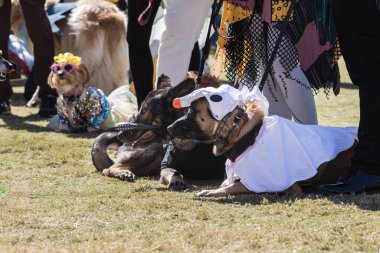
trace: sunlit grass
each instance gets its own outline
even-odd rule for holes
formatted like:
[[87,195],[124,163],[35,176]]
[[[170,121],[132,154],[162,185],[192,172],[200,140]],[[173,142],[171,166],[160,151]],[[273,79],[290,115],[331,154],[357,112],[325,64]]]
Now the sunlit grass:
[[[34,116],[37,112],[36,108],[29,109],[23,106],[22,87],[16,87],[12,110],[14,116],[3,116],[0,121],[0,252],[288,252],[292,251],[309,252],[331,251],[336,252],[378,252],[380,248],[380,195],[323,197],[316,195],[301,195],[296,197],[268,195],[243,195],[201,200],[194,197],[194,193],[201,189],[215,187],[221,182],[190,182],[190,191],[181,193],[169,192],[154,178],[142,178],[133,183],[129,183],[100,176],[91,164],[90,149],[95,135],[53,133],[46,128],[47,121]],[[322,91],[316,97],[320,124],[343,126],[358,125],[358,90],[348,84],[343,86],[340,96],[327,98]]]

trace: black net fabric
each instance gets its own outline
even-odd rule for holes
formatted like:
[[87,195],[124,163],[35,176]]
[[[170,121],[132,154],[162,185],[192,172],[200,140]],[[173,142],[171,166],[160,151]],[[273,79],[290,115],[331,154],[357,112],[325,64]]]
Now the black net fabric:
[[[279,22],[274,25],[264,22],[261,14],[252,14],[251,16],[237,22],[228,25],[227,36],[232,38],[227,41],[225,45],[226,52],[225,67],[226,78],[232,83],[239,86],[244,85],[251,89],[260,82],[263,72],[268,60],[272,53],[281,28],[282,22]],[[295,4],[293,16],[287,27],[279,48],[275,58],[279,59],[285,70],[289,72],[299,64],[297,50],[295,46],[299,41],[306,27],[313,19],[311,11],[305,11],[305,7],[299,2]],[[337,62],[340,56],[339,45],[335,39],[333,46],[328,50],[323,52],[313,64],[308,68],[303,70],[312,88],[316,91],[323,87],[327,93],[332,88],[336,96],[339,92],[339,72]],[[320,43],[326,43],[328,39],[322,38],[326,41]]]

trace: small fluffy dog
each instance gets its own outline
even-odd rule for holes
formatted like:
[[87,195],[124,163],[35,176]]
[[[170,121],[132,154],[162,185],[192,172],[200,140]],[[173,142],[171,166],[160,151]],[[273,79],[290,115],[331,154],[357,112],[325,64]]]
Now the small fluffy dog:
[[187,114],[180,118],[168,127],[168,131],[172,136],[182,139],[193,139],[213,144],[213,154],[218,155],[225,155],[228,159],[226,163],[226,169],[227,179],[218,190],[204,190],[196,195],[201,196],[225,196],[229,194],[248,192],[262,193],[267,192],[279,192],[298,193],[304,190],[314,190],[319,184],[335,182],[338,177],[343,175],[345,171],[350,165],[350,161],[353,154],[357,128],[324,127],[316,125],[302,125],[277,116],[267,116],[268,104],[266,99],[256,87],[251,93],[247,88],[240,91],[228,85],[222,85],[218,88],[205,88],[196,90],[188,95],[174,100],[172,105],[176,108],[188,108]]
[[58,55],[54,58],[55,62],[51,67],[51,72],[48,79],[49,86],[57,90],[59,95],[57,103],[58,119],[58,124],[54,124],[57,118],[53,118],[49,126],[55,130],[64,131],[70,131],[85,130],[89,131],[102,130],[106,130],[120,122],[128,121],[137,111],[136,99],[130,91],[128,86],[124,86],[117,89],[107,97],[104,94],[100,89],[87,85],[90,78],[90,74],[85,64],[81,63],[81,58],[70,53],[66,53]]
[[2,51],[0,49],[0,81],[4,81],[6,77],[5,73],[10,73],[11,71],[15,69],[14,65],[5,59],[2,55]]

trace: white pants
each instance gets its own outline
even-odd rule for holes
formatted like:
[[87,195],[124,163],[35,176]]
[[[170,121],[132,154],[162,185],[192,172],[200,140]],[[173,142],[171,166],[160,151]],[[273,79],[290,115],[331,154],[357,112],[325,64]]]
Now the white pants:
[[318,124],[316,108],[313,93],[308,80],[302,70],[299,66],[295,68],[290,72],[286,72],[280,62],[279,58],[276,58],[273,64],[273,80],[271,75],[269,75],[263,89],[263,93],[266,97],[269,103],[269,115],[277,115],[287,119],[292,119],[296,122],[309,125]]
[[162,74],[169,76],[174,87],[181,82],[185,77],[188,70],[192,51],[195,43],[199,37],[208,13],[212,4],[213,0],[165,0],[166,7],[164,19],[166,28],[163,33],[159,49],[156,76],[156,80]]

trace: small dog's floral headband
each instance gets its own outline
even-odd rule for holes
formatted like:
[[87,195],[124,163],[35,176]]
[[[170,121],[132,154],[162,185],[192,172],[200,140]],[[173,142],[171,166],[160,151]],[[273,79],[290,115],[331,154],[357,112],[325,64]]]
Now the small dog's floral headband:
[[66,53],[62,54],[62,53],[54,57],[54,60],[56,64],[64,65],[69,64],[75,65],[76,66],[80,65],[81,61],[81,57],[77,56],[75,56],[71,53]]

